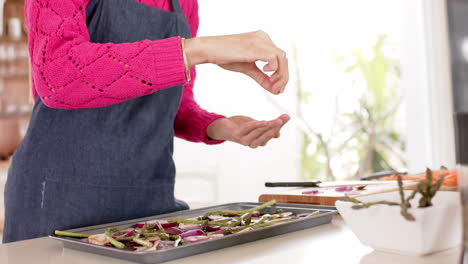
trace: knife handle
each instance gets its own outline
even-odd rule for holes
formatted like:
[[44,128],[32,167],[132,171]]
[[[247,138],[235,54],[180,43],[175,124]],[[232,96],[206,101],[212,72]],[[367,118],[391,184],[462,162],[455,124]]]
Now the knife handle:
[[307,182],[265,182],[265,186],[268,187],[319,187],[320,181],[311,181]]

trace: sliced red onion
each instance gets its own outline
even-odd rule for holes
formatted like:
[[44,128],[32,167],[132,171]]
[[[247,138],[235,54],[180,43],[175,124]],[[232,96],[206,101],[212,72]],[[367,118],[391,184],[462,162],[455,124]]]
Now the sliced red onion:
[[144,222],[137,223],[136,226],[138,228],[143,228],[145,225],[150,224],[157,224],[155,223],[159,222],[163,228],[169,227],[173,227],[178,225],[178,223],[170,222],[165,221],[167,220],[161,220],[155,219],[157,220],[152,220]]
[[158,220],[149,220],[151,221],[141,222],[136,224],[137,229],[138,228],[143,228],[145,225],[150,224],[156,224],[154,223],[158,222]]
[[173,245],[174,243],[174,241],[168,240],[162,240],[158,243],[160,244],[167,245]]
[[[135,229],[132,228],[128,228],[126,229],[120,230],[116,232],[111,233],[112,237],[116,238],[120,237],[133,230]],[[119,234],[121,235],[116,235]]]
[[211,221],[218,221],[223,219],[227,219],[226,218],[225,216],[217,215],[210,215],[209,217],[208,215],[208,219]]
[[206,231],[211,232],[216,231],[220,229],[220,226],[207,226],[206,229]]
[[199,224],[195,224],[193,225],[181,228],[179,229],[185,232],[186,231],[194,230],[202,228],[201,227],[201,225]]
[[97,235],[92,235],[88,237],[88,243],[89,243],[97,245],[104,245],[109,242],[105,235],[103,234],[95,234]]
[[306,217],[310,215],[310,213],[302,213],[295,216],[299,217]]
[[233,217],[240,216],[238,214],[223,214],[224,217]]
[[224,237],[224,234],[211,234],[207,236],[212,239],[223,237]]
[[220,229],[212,233],[213,234],[224,234],[225,230],[226,229],[221,228]]
[[183,231],[180,229],[176,227],[171,227],[167,228],[164,228],[165,232],[171,234],[178,235],[184,232],[185,231]]
[[252,213],[251,216],[252,217],[259,217],[260,215],[261,214],[257,211],[256,211]]
[[161,238],[157,237],[151,237],[147,239],[148,241],[152,242],[161,241]]
[[178,226],[178,223],[174,222],[168,222],[164,223],[161,223],[161,226],[164,228],[174,227]]
[[196,230],[192,230],[185,232],[179,235],[183,238],[194,236],[199,236],[204,235],[204,232],[202,230],[198,229]]
[[[197,225],[199,224],[192,224],[180,223],[178,226],[179,229],[190,228],[192,226]],[[187,220],[191,220],[193,219],[189,219]]]
[[291,212],[284,212],[279,214],[281,218],[284,218],[292,216],[294,214]]
[[184,238],[184,242],[185,241],[189,243],[193,243],[202,241],[210,239],[208,236],[203,236],[199,235],[201,236],[192,236]]
[[317,190],[311,190],[307,191],[303,191],[302,194],[317,194],[320,192]]
[[157,247],[159,243],[159,241],[156,241],[153,245],[153,247],[146,249],[145,252],[152,251],[156,251],[157,249]]
[[134,230],[136,229],[128,229],[124,231],[128,231],[127,233],[120,236],[114,237],[116,238],[120,238],[129,237],[133,236],[136,231]]
[[353,190],[353,186],[339,186],[341,187],[337,187],[335,190],[335,191],[340,192],[344,192],[351,191]]
[[140,252],[144,251],[148,248],[144,246],[137,246],[139,247],[134,247],[134,251],[139,252]]
[[248,232],[253,230],[255,229],[251,227],[247,227],[249,228],[246,228],[236,233],[243,233]]
[[161,250],[170,248],[174,247],[171,245],[167,245],[162,243],[158,243],[157,248],[156,246],[157,250]]

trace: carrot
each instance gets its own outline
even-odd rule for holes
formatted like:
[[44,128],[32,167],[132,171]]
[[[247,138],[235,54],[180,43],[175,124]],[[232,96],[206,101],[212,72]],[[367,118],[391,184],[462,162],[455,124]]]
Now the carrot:
[[[433,181],[437,181],[439,179],[443,176],[445,176],[443,183],[443,185],[450,186],[457,186],[458,184],[458,175],[457,171],[441,170],[437,171],[433,171]],[[400,175],[396,174],[384,177],[377,179],[379,181],[396,181],[399,175],[400,176],[401,176],[402,180],[410,180],[415,182],[419,182],[423,181],[427,179],[427,175],[424,173],[419,173],[421,174],[408,175]]]

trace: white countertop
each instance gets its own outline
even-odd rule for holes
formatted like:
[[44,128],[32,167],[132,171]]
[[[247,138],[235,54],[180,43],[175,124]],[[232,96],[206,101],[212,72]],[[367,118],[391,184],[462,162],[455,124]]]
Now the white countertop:
[[[409,257],[378,252],[366,246],[362,245],[349,228],[345,225],[340,217],[336,216],[330,224],[257,241],[169,262],[170,264],[195,263],[213,264],[226,263],[253,263],[257,264],[266,263],[270,264],[275,263],[301,263],[308,264],[313,263],[374,264],[410,264],[457,264],[459,249],[454,249],[425,257]],[[48,238],[41,238],[13,243],[0,245],[0,264],[25,264],[29,263],[40,264],[79,264],[83,263],[90,264],[122,264],[131,262],[63,248],[61,243]]]

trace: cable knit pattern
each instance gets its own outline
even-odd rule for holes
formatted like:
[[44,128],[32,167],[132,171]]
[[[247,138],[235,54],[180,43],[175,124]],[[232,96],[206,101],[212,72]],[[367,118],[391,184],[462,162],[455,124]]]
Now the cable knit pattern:
[[[180,37],[176,37],[153,41],[145,40],[138,42],[117,44],[109,43],[103,44],[90,42],[86,24],[86,15],[85,10],[90,0],[25,0],[25,16],[29,34],[29,47],[32,68],[33,96],[40,96],[42,102],[49,107],[67,109],[94,108],[107,106],[149,94],[165,88],[185,84],[180,108],[177,114],[175,125],[176,135],[187,140],[210,144],[221,143],[207,140],[205,129],[211,122],[223,116],[207,112],[199,107],[193,96],[193,80],[195,76],[195,68],[191,69],[193,76],[191,83],[186,81]],[[184,13],[189,22],[192,35],[196,36],[199,22],[198,13],[198,4],[196,0],[179,0]],[[134,0],[141,3],[172,12],[169,0]]]

